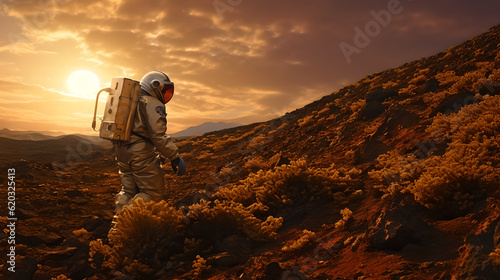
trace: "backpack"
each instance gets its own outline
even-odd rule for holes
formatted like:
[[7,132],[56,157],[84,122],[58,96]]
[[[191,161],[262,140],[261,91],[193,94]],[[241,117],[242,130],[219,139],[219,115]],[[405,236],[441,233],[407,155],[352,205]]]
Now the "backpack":
[[132,127],[134,120],[138,97],[139,97],[141,91],[140,82],[126,78],[112,78],[111,87],[102,89],[97,94],[93,121],[92,126],[95,132],[96,122],[96,118],[99,96],[102,91],[108,92],[108,96],[102,121],[100,126],[99,133],[100,138],[101,138],[113,141],[129,141],[132,133]]

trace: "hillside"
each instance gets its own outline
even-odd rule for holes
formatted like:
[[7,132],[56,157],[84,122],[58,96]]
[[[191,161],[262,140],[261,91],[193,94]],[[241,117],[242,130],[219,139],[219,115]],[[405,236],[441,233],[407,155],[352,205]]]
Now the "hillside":
[[[500,279],[500,93],[500,25],[488,32],[439,54],[371,75],[302,108],[270,121],[205,134],[178,142],[189,173],[181,178],[167,171],[167,191],[164,202],[146,204],[140,201],[119,215],[114,231],[108,235],[113,214],[113,196],[119,189],[117,169],[110,154],[103,154],[79,162],[76,168],[57,172],[47,169],[35,178],[19,177],[18,200],[23,222],[19,228],[18,265],[25,271],[23,279],[48,279],[52,277],[79,279],[441,279]],[[25,168],[34,171],[44,169],[31,161],[24,161]],[[38,188],[27,188],[36,179]]]
[[206,122],[204,123],[196,126],[192,126],[186,129],[169,135],[170,136],[174,138],[183,138],[195,136],[204,134],[210,132],[241,126],[241,124],[235,123],[215,122],[217,123],[211,122]]

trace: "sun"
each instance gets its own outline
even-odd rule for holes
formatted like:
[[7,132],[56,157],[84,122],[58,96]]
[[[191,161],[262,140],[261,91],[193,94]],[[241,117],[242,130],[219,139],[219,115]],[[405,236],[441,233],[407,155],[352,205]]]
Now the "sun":
[[67,85],[71,92],[79,97],[86,98],[93,98],[99,89],[100,85],[99,77],[93,72],[88,70],[77,70],[70,75],[67,80]]

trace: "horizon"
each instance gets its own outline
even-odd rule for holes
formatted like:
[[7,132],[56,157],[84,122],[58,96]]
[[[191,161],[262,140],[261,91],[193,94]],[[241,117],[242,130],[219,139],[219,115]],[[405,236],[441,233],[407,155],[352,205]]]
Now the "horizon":
[[[0,97],[2,109],[0,126],[13,131],[44,131],[71,134],[98,135],[90,127],[97,88],[105,87],[113,77],[125,76],[138,80],[149,70],[161,70],[167,73],[176,85],[175,97],[167,105],[169,135],[207,122],[239,123],[243,125],[270,120],[302,107],[361,79],[366,75],[397,67],[411,61],[434,55],[484,32],[499,23],[495,14],[500,4],[494,1],[467,3],[449,0],[436,3],[389,0],[375,3],[331,1],[322,0],[313,5],[298,1],[278,1],[271,3],[260,1],[244,1],[230,2],[216,0],[205,3],[162,1],[139,2],[127,0],[120,3],[93,1],[84,3],[68,0],[59,0],[43,5],[29,5],[30,1],[0,2],[0,55],[4,71],[0,69]],[[75,79],[76,70],[87,70]],[[101,113],[105,103],[99,102]],[[136,17],[139,11],[145,17]]]
[[[98,137],[100,136],[96,132],[91,134],[75,133],[66,133],[62,131],[49,131],[27,130],[20,130],[12,129],[5,127],[1,128],[0,127],[0,131],[7,130],[13,132],[39,133],[48,136],[52,136],[56,137],[59,136],[72,135],[76,135],[93,136]],[[237,125],[233,127],[246,126],[247,124],[230,123],[224,122],[212,122],[208,121],[201,124],[190,126],[182,130],[172,133],[167,133],[170,134],[176,134],[182,132],[184,132],[192,128],[196,128],[202,126],[206,124],[222,124]],[[197,136],[195,135],[189,135],[192,136]],[[214,130],[212,131],[216,131],[218,130]]]

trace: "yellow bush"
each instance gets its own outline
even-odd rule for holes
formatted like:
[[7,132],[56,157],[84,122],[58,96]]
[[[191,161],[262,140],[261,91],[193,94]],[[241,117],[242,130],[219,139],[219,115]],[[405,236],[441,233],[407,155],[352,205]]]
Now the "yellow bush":
[[94,268],[102,269],[108,269],[110,270],[118,267],[118,261],[119,257],[118,257],[116,252],[110,246],[103,243],[101,239],[90,241],[89,246],[90,247],[89,254],[90,257],[89,260]]
[[464,75],[458,78],[451,88],[450,90],[451,94],[459,93],[464,92],[475,92],[476,89],[478,85],[478,80],[486,75],[484,74],[485,69],[479,69],[479,70],[467,73]]
[[397,194],[403,192],[409,192],[414,195],[416,201],[429,208],[439,210],[444,214],[455,215],[466,212],[474,202],[485,197],[487,193],[498,191],[500,183],[500,156],[498,152],[500,148],[500,96],[486,98],[481,103],[469,105],[463,108],[457,113],[452,113],[446,116],[441,114],[435,117],[433,124],[427,129],[434,142],[448,142],[448,148],[443,156],[431,156],[423,160],[417,160],[413,154],[402,158],[395,151],[379,157],[378,170],[368,173],[380,183],[376,187],[389,194]]
[[273,162],[272,159],[265,160],[260,156],[253,156],[248,159],[243,166],[246,169],[250,170],[255,171],[263,169],[267,169],[269,168],[271,163]]
[[361,172],[356,169],[336,168],[332,166],[328,168],[320,168],[308,167],[306,159],[300,159],[287,165],[283,165],[267,171],[261,170],[255,173],[250,174],[246,179],[237,184],[222,188],[218,191],[217,195],[220,199],[236,201],[244,205],[249,205],[256,202],[272,207],[279,207],[285,205],[290,205],[295,199],[307,198],[326,194],[333,197],[334,193],[345,190],[356,181],[355,177]]
[[366,104],[366,100],[359,100],[355,102],[353,102],[350,106],[350,108],[353,113],[359,113],[365,108]]
[[461,78],[457,76],[456,75],[454,71],[448,71],[446,72],[441,72],[436,74],[436,78],[439,82],[441,86],[453,85],[454,84]]
[[409,84],[414,84],[416,85],[421,84],[428,80],[427,75],[429,71],[429,70],[427,67],[426,69],[422,69],[415,73],[411,80],[410,79]]
[[269,215],[265,221],[263,221],[252,214],[257,211],[266,211],[267,207],[259,203],[255,203],[247,207],[240,203],[228,200],[223,201],[217,200],[211,202],[200,199],[200,202],[189,206],[188,218],[194,223],[199,223],[203,228],[207,228],[211,230],[213,235],[226,236],[232,234],[236,231],[240,231],[253,240],[268,240],[276,237],[276,232],[281,226],[283,221],[283,217],[275,218]]
[[395,82],[391,80],[387,82],[382,85],[383,89],[388,89],[395,88],[399,86],[399,85],[400,84]]
[[389,195],[396,195],[402,193],[408,193],[408,186],[422,173],[422,162],[420,162],[414,154],[406,155],[404,156],[393,150],[385,154],[381,155],[377,158],[377,163],[376,167],[377,169],[368,173],[377,183],[374,187],[379,190]]
[[196,260],[193,261],[192,269],[193,267],[193,276],[195,277],[199,277],[203,272],[204,271],[210,268],[210,266],[207,266],[206,261],[204,258],[200,257],[200,255],[196,255]]
[[302,234],[299,239],[295,240],[292,244],[288,244],[282,247],[282,250],[288,252],[298,251],[299,250],[306,247],[307,245],[311,245],[315,241],[316,237],[316,233],[313,232],[305,229],[306,230],[303,230]]
[[351,222],[353,218],[352,217],[353,214],[351,210],[347,208],[344,209],[339,212],[342,214],[342,219],[335,223],[335,228],[340,228],[344,227],[349,223]]
[[440,115],[428,130],[437,131],[441,129],[446,129],[446,137],[451,141],[446,152],[443,156],[433,156],[425,161],[425,171],[415,183],[411,190],[417,200],[429,208],[456,207],[463,211],[468,209],[474,201],[484,196],[486,192],[495,191],[500,183],[500,172],[498,168],[500,161],[500,155],[498,151],[500,147],[500,96],[486,98],[482,103],[469,105],[458,112],[447,117]]
[[495,265],[500,266],[500,248],[496,248],[489,256],[491,260],[492,260]]
[[313,115],[309,115],[303,118],[298,121],[298,125],[302,127],[303,126],[309,125],[312,121],[313,123]]
[[[116,269],[125,268],[130,275],[144,275],[152,272],[151,267],[158,266],[167,261],[171,256],[171,251],[169,248],[175,238],[183,235],[184,224],[184,220],[181,212],[164,201],[158,202],[151,201],[146,203],[140,198],[133,201],[131,207],[126,207],[117,215],[116,224],[108,236],[110,246],[106,245],[100,240],[90,242],[90,256],[95,266],[97,262],[102,263],[101,267],[106,269]],[[98,257],[103,260],[98,261]]]

